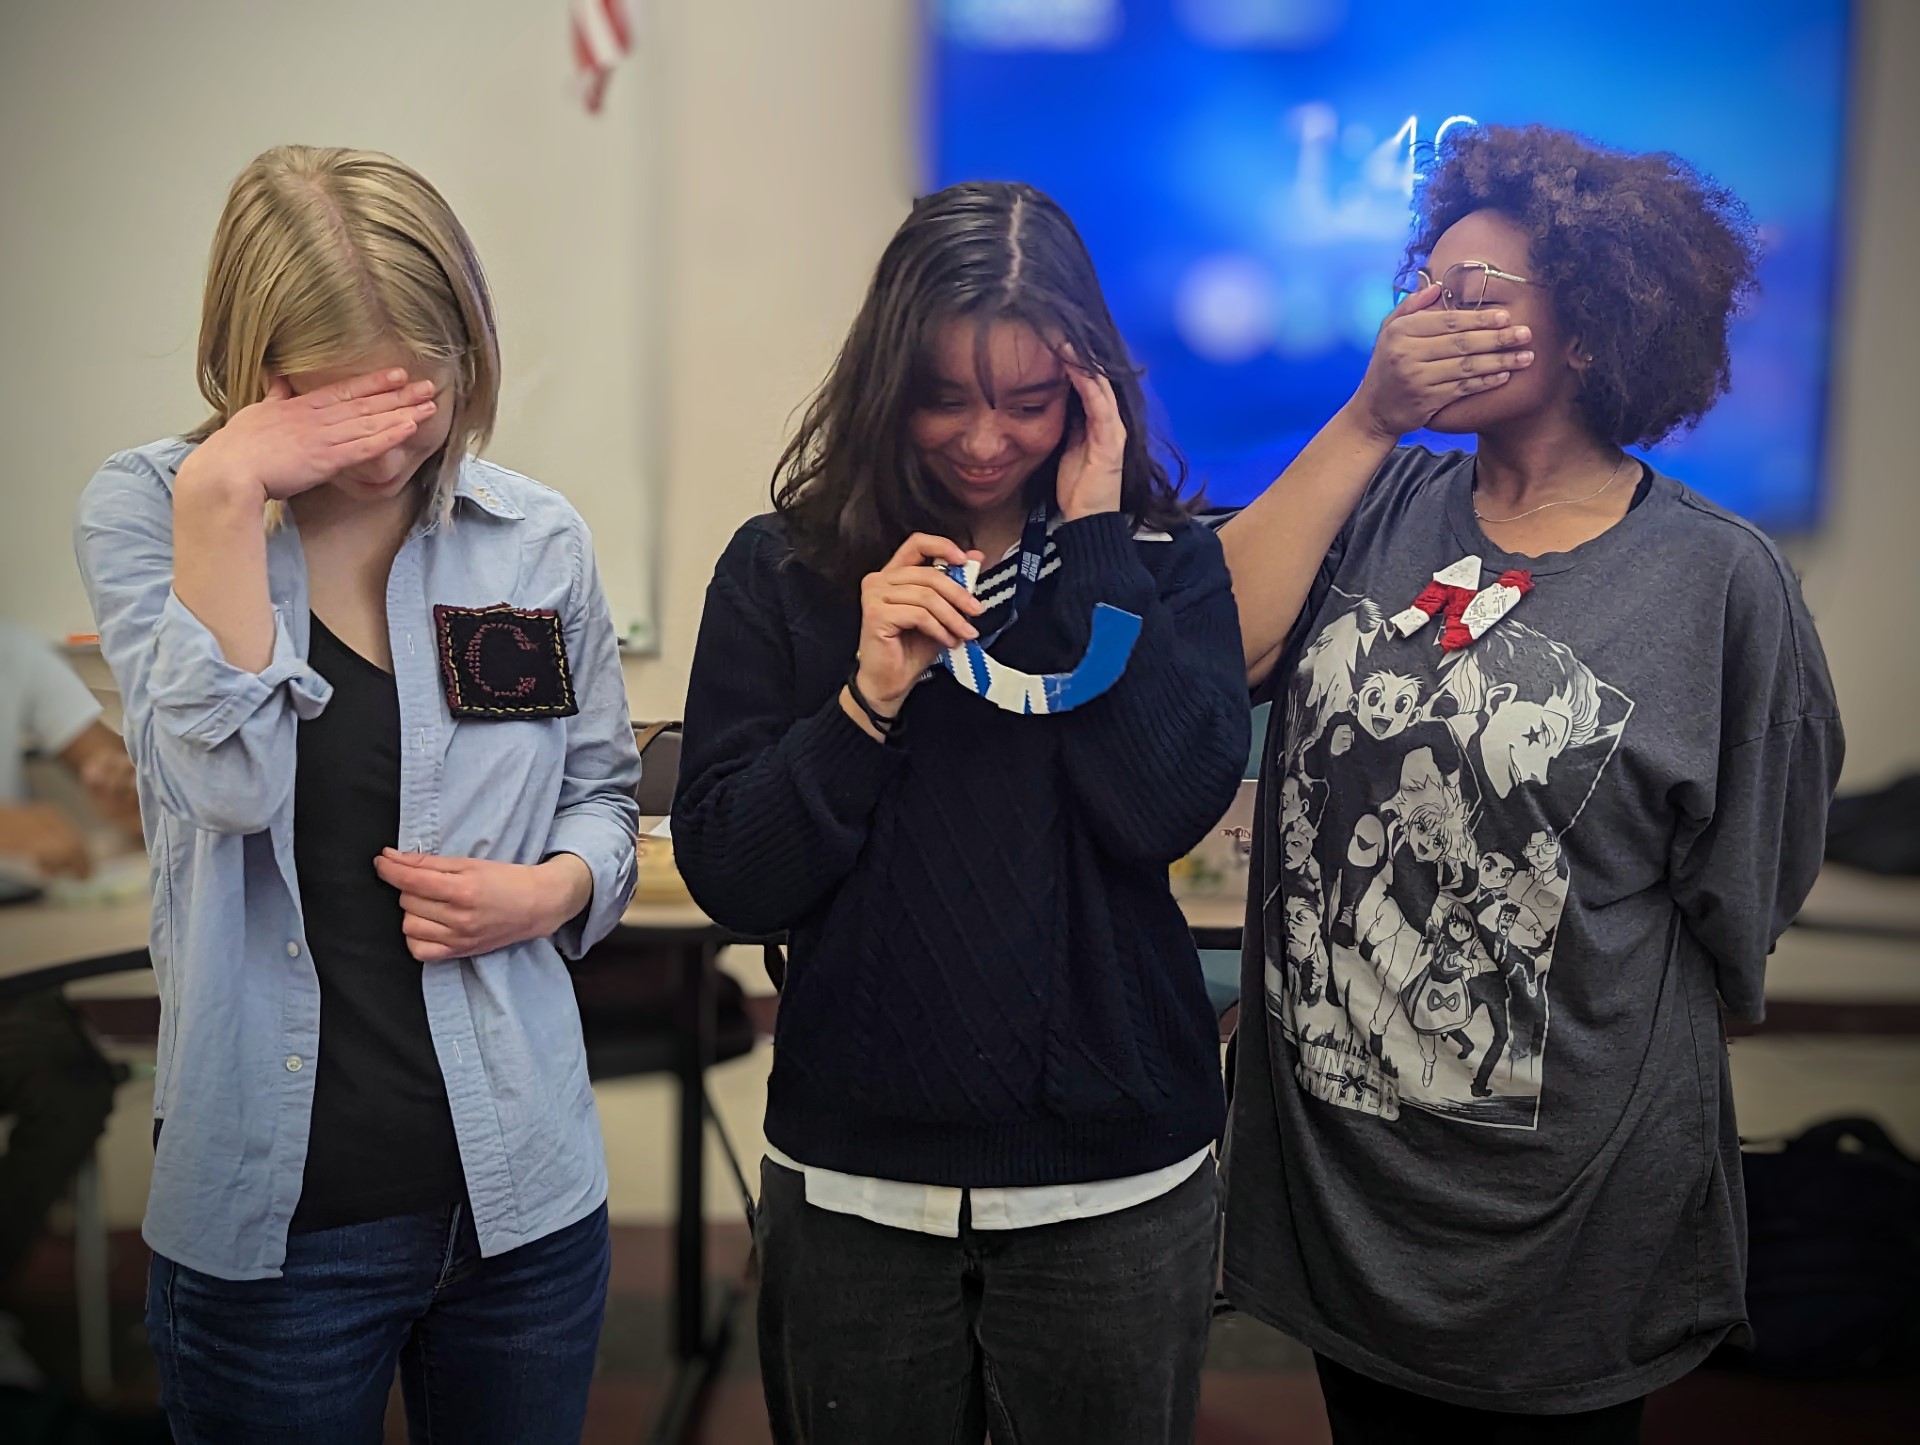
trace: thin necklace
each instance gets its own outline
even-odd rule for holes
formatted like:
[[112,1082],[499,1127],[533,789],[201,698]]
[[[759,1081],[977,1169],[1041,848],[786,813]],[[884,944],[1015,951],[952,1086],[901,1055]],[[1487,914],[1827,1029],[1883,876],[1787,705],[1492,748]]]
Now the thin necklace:
[[[1590,501],[1598,497],[1612,486],[1628,459],[1628,455],[1624,451],[1604,484],[1593,492],[1583,497],[1566,499],[1546,503],[1510,517],[1500,518],[1491,518],[1482,513],[1475,506],[1474,515],[1478,521],[1500,525],[1518,521],[1550,508]],[[1477,493],[1477,476],[1475,489]]]

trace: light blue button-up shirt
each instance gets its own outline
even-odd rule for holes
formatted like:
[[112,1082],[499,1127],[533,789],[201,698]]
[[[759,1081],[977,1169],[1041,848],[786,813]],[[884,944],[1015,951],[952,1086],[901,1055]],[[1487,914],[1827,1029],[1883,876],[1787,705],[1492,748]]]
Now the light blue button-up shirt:
[[[420,966],[429,1025],[444,1078],[481,1251],[490,1257],[538,1239],[591,1213],[607,1194],[605,1159],[565,956],[576,957],[614,927],[634,889],[639,771],[616,642],[584,522],[555,491],[483,461],[462,465],[451,521],[415,527],[393,563],[387,587],[388,626],[400,707],[402,764],[398,846],[405,850],[533,865],[560,851],[582,857],[595,879],[591,906],[557,935],[475,957]],[[84,491],[75,542],[106,658],[120,687],[152,865],[152,955],[162,1004],[154,1112],[163,1119],[143,1234],[167,1259],[225,1279],[277,1277],[302,1183],[320,1038],[320,990],[307,943],[295,868],[293,798],[298,723],[323,711],[332,689],[308,664],[308,581],[297,527],[282,526],[268,537],[268,581],[276,620],[273,659],[258,675],[229,665],[214,637],[172,593],[172,483],[191,444],[173,439],[113,456]],[[455,720],[447,707],[431,607],[501,605],[558,611],[580,711],[568,718]]]

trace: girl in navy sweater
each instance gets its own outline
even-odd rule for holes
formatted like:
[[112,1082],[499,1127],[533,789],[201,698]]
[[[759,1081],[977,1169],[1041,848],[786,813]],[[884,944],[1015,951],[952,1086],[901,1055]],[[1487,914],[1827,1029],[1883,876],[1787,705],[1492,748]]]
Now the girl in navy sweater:
[[[696,899],[722,924],[792,937],[766,1121],[759,1342],[770,1410],[780,1441],[1004,1440],[1154,1442],[1190,1439],[1213,1294],[1217,1209],[1211,1151],[1223,1118],[1216,1024],[1167,870],[1219,821],[1235,792],[1248,747],[1248,713],[1235,607],[1221,550],[1147,446],[1142,394],[1079,234],[1053,201],[1021,184],[965,184],[921,200],[888,246],[847,342],[776,470],[775,512],[742,526],[715,569],[694,660],[675,831],[677,860]],[[972,589],[946,569],[979,566]]]

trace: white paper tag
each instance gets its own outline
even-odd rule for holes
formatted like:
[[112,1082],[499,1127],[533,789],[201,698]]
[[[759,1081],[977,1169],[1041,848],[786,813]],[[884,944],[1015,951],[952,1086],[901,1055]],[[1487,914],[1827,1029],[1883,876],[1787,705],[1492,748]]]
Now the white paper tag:
[[1397,635],[1403,638],[1413,636],[1431,620],[1430,615],[1416,607],[1411,607],[1389,619],[1389,625]]
[[1476,555],[1465,558],[1434,574],[1434,580],[1448,586],[1469,590],[1478,589],[1480,585],[1481,559]]
[[1496,584],[1479,592],[1464,609],[1461,620],[1471,638],[1477,640],[1511,610],[1520,600],[1522,593],[1514,587]]

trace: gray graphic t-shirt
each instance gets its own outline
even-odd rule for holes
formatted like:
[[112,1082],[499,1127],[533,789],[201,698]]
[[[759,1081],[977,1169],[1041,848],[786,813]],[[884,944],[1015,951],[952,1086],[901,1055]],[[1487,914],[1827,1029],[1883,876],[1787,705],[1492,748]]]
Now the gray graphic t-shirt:
[[1287,655],[1267,686],[1274,705],[1262,773],[1228,1170],[1227,1280],[1235,1302],[1351,1368],[1414,1392],[1467,1405],[1540,1414],[1599,1408],[1677,1379],[1743,1323],[1744,1213],[1720,1008],[1759,1016],[1765,959],[1815,877],[1843,744],[1825,661],[1791,573],[1763,535],[1669,479],[1652,474],[1626,519],[1575,551],[1532,560],[1500,552],[1472,518],[1472,457],[1403,447],[1385,465],[1322,567]]

